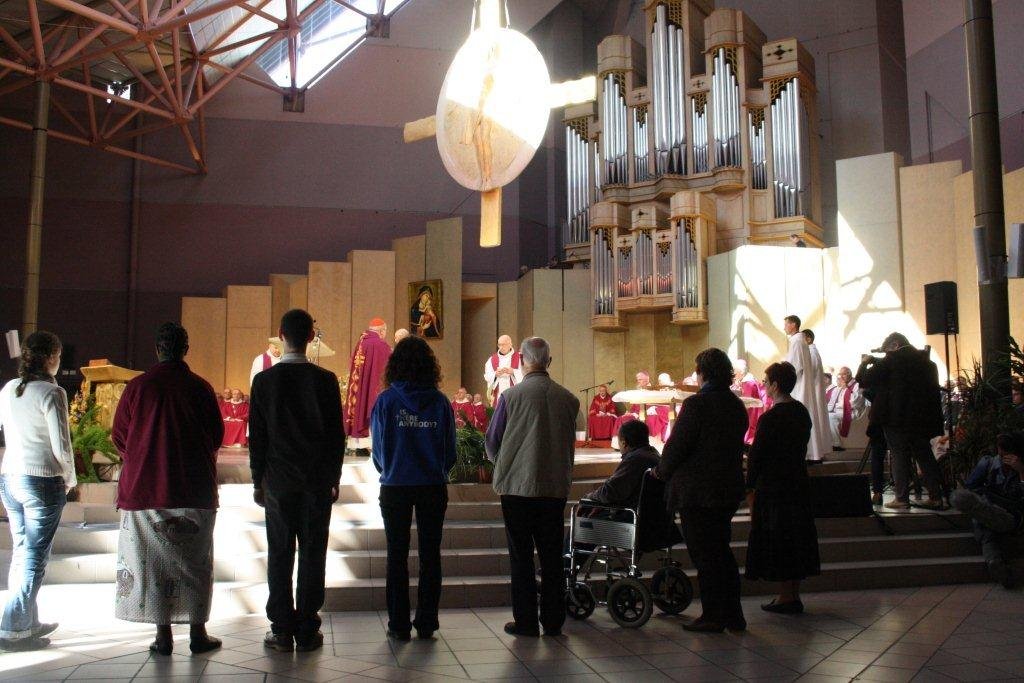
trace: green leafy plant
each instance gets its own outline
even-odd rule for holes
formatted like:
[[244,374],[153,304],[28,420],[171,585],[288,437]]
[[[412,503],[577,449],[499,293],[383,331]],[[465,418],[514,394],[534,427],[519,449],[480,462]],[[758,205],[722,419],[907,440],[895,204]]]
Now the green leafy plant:
[[97,417],[98,411],[94,395],[84,396],[78,392],[71,403],[69,419],[73,450],[75,454],[76,474],[79,483],[96,483],[101,481],[92,458],[95,453],[102,453],[112,464],[120,464],[121,460],[116,448],[110,438],[111,431],[99,424]]
[[484,434],[471,425],[467,425],[456,429],[456,462],[450,473],[451,482],[466,483],[474,483],[479,481],[479,474],[481,466],[490,471],[491,463],[486,457]]
[[1000,433],[1024,429],[1024,416],[1014,409],[1009,399],[1007,387],[1012,377],[1024,374],[1024,352],[1015,340],[1011,337],[1008,354],[999,361],[999,366],[990,378],[983,377],[980,362],[975,361],[972,368],[964,373],[959,383],[961,405],[958,419],[953,431],[949,452],[941,463],[948,481],[955,486],[962,483],[981,457],[992,454],[996,438]]

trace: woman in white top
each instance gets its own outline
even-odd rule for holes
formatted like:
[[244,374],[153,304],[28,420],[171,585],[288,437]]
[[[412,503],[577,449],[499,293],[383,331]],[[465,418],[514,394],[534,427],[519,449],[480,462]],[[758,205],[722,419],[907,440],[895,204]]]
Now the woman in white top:
[[58,624],[39,623],[36,600],[68,490],[76,485],[74,458],[68,420],[69,414],[66,393],[56,383],[53,376],[59,368],[62,346],[57,336],[40,330],[29,335],[23,345],[18,378],[10,381],[0,391],[0,422],[5,432],[6,448],[0,468],[0,497],[7,512],[13,544],[8,590],[9,598],[0,622],[0,647],[19,650],[45,647],[49,642],[44,636],[56,629]]

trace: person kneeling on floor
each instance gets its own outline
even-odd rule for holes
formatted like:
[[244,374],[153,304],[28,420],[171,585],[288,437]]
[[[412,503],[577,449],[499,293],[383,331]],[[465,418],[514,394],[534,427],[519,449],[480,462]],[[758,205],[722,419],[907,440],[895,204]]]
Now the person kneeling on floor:
[[1012,588],[1016,580],[1010,566],[1004,558],[1003,545],[1006,538],[1021,531],[1024,521],[1024,433],[1001,433],[996,440],[996,454],[981,458],[965,482],[965,488],[958,489],[951,494],[950,500],[953,506],[971,517],[975,535],[982,546],[982,553],[992,578],[1007,588]]

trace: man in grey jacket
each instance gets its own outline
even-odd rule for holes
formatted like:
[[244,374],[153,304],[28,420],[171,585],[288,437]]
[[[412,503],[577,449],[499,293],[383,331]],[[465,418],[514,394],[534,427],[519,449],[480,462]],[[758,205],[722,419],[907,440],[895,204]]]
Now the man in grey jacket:
[[[505,624],[505,633],[537,637],[542,626],[546,635],[559,635],[565,619],[562,552],[565,507],[570,488],[574,458],[575,432],[579,401],[574,395],[551,379],[547,371],[551,361],[549,345],[543,338],[532,337],[523,341],[520,349],[524,375],[522,382],[501,394],[487,431],[486,442],[488,457],[494,461],[494,489],[500,496],[508,540],[514,621]],[[541,564],[540,616],[539,620],[533,556],[535,547]]]

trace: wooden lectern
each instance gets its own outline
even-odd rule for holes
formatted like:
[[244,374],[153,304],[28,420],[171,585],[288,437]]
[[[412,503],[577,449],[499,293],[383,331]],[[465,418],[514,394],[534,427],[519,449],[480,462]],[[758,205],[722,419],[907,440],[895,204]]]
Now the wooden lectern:
[[107,429],[111,428],[117,405],[128,381],[142,374],[142,371],[132,370],[110,364],[106,359],[90,360],[89,366],[80,368],[84,378],[80,390],[85,397],[91,394],[95,396],[97,408],[97,421]]

